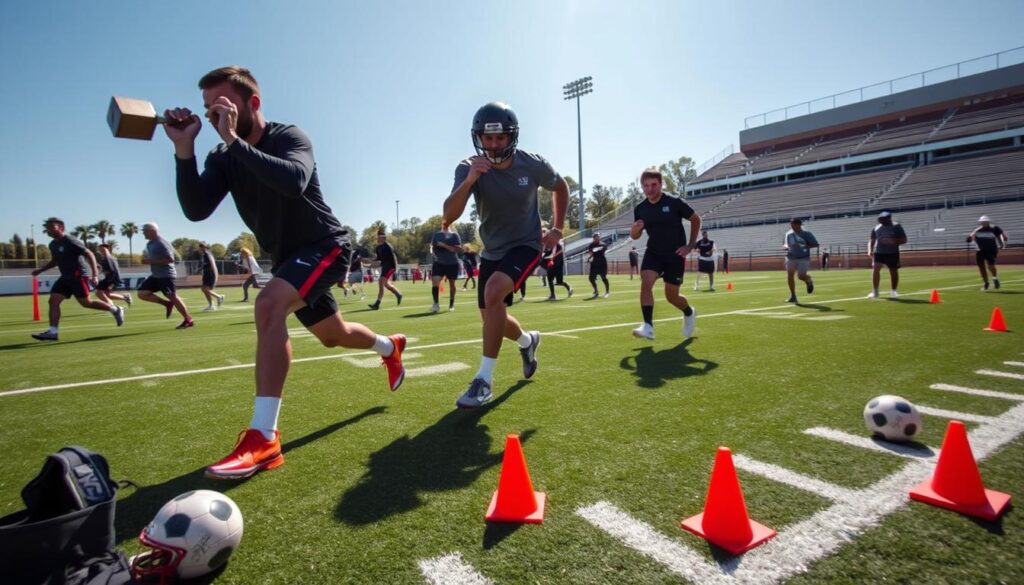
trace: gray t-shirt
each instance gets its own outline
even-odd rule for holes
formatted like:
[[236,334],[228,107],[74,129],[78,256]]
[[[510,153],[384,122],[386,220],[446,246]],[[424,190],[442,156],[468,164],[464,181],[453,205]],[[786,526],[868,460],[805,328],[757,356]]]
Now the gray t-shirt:
[[[170,243],[165,239],[159,236],[153,240],[149,240],[146,245],[146,253],[148,258],[152,260],[169,258],[173,260],[175,256],[174,250]],[[151,273],[153,277],[176,278],[176,270],[173,262],[169,264],[150,264]]]
[[449,265],[459,265],[458,253],[436,245],[442,243],[452,246],[461,246],[461,239],[458,233],[438,231],[434,234],[431,243],[438,264]]
[[791,229],[785,233],[785,244],[787,248],[787,252],[786,257],[790,259],[804,259],[810,257],[810,246],[814,245],[818,245],[818,242],[812,233],[805,230],[798,233]]
[[900,224],[893,222],[891,225],[877,224],[872,231],[870,235],[870,239],[875,242],[874,253],[879,254],[886,254],[899,253],[899,245],[886,243],[888,240],[906,238],[905,232]]
[[[480,255],[487,260],[499,260],[512,249],[519,246],[525,246],[541,251],[541,225],[537,193],[539,187],[553,190],[561,177],[545,158],[518,149],[514,154],[512,165],[506,169],[493,169],[480,176],[470,191],[474,198],[481,221],[480,236],[485,249]],[[467,158],[456,167],[453,191],[460,186],[469,174],[471,162]]]

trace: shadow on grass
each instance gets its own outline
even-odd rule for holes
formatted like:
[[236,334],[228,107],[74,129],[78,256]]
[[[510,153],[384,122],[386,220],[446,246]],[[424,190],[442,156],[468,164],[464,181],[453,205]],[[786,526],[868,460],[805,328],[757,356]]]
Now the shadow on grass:
[[810,309],[821,312],[830,312],[834,311],[839,312],[845,312],[842,310],[838,310],[834,309],[830,306],[817,304],[803,303],[797,302],[795,305],[802,308]]
[[[190,490],[207,489],[225,493],[248,480],[230,481],[209,479],[204,476],[205,466],[159,484],[142,486],[126,497],[118,501],[115,519],[116,539],[119,543],[136,537],[162,506],[171,499]],[[286,453],[319,439],[368,417],[386,412],[387,408],[383,406],[376,406],[345,420],[337,422],[314,432],[282,444],[282,452]]]
[[[492,438],[486,425],[481,425],[480,421],[490,410],[499,406],[530,382],[522,380],[489,403],[473,410],[453,410],[414,437],[407,436],[399,438],[370,456],[366,471],[357,484],[345,492],[335,510],[335,517],[346,524],[358,526],[371,524],[395,515],[411,511],[424,504],[420,494],[426,492],[446,492],[468,486],[488,469],[502,462],[503,453],[491,454]],[[526,430],[521,433],[521,441],[526,442],[535,430]],[[486,503],[481,502],[481,514]]]
[[1014,507],[1011,501],[1000,516],[996,519],[992,521],[974,517],[965,516],[971,521],[991,534],[1002,536],[1006,536],[1003,525],[1003,519],[1012,512]]
[[887,300],[894,302],[905,304],[930,304],[930,301],[922,299],[912,299],[900,297],[895,299],[891,298]]
[[[428,311],[426,312],[409,314],[403,315],[403,318],[421,318],[428,317],[432,316],[436,314],[441,314],[441,311],[435,313],[432,311]],[[446,310],[443,312],[447,312]]]
[[148,332],[134,332],[117,335],[116,334],[95,336],[67,341],[42,341],[32,339],[26,342],[0,346],[0,351],[14,350],[35,347],[58,346],[65,346],[71,344],[86,342],[97,342],[112,339],[120,339],[133,336],[148,334]]
[[642,347],[637,355],[623,357],[620,361],[620,368],[631,371],[638,379],[638,385],[643,388],[659,388],[670,380],[705,374],[717,368],[718,363],[693,357],[688,350],[688,346],[693,342],[692,337],[667,350],[657,351],[651,346]]

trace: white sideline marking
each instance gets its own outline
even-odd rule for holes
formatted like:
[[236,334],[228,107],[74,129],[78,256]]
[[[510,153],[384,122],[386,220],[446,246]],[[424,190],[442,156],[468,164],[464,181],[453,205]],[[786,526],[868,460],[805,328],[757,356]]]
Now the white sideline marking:
[[853,317],[849,315],[825,315],[823,316],[808,317],[804,320],[819,321],[829,321],[847,319]]
[[997,398],[1016,401],[1024,401],[1024,394],[1018,394],[972,388],[946,384],[937,383],[930,385],[930,389],[956,392],[979,396]]
[[913,446],[890,442],[847,433],[839,430],[821,427],[816,427],[802,431],[806,434],[839,442],[849,445],[893,455],[917,459],[934,460],[938,455],[938,449],[913,447]]
[[[663,535],[647,524],[632,518],[608,502],[579,507],[577,514],[622,542],[665,566],[671,571],[694,582],[735,585],[740,584],[764,585],[778,583],[809,570],[814,563],[854,540],[860,534],[876,526],[888,515],[910,502],[906,492],[933,473],[933,461],[917,459],[909,462],[899,471],[866,488],[853,491],[854,498],[841,500],[805,520],[782,529],[775,539],[738,557],[730,557],[718,562],[711,562],[671,537]],[[994,418],[992,423],[979,426],[968,434],[975,459],[980,461],[1015,439],[1024,431],[1024,403]]]
[[855,491],[771,464],[758,461],[740,454],[734,454],[733,460],[736,467],[745,471],[759,475],[835,501],[851,501],[858,496]]
[[409,369],[406,370],[406,376],[427,376],[464,370],[470,368],[468,364],[457,362],[448,363]]
[[995,417],[960,412],[928,407],[926,406],[917,405],[917,410],[923,414],[945,418],[969,422],[984,423],[992,422]]
[[975,374],[984,375],[1008,378],[1018,380],[1024,380],[1024,374],[1020,374],[987,369],[975,370]]
[[[378,368],[381,364],[380,357],[374,353],[374,357],[362,358],[356,358],[348,356],[342,356],[341,359],[347,363],[356,367],[368,369]],[[408,361],[412,361],[421,357],[422,357],[422,354],[413,352],[408,352],[402,355],[403,362]]]
[[1019,367],[1024,367],[1024,362],[1012,361],[1003,361],[1004,365],[1007,365]]
[[474,568],[463,560],[457,551],[449,554],[429,559],[421,560],[418,563],[421,572],[428,581],[434,585],[493,585],[493,581],[474,570]]
[[561,334],[557,333],[544,333],[544,336],[549,336],[562,338],[575,339],[579,339],[579,336]]

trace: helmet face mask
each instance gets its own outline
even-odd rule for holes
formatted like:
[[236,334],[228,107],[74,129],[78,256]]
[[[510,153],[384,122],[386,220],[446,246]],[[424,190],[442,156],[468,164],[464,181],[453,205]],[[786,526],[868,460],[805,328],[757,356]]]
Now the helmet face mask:
[[[478,155],[484,157],[493,164],[499,164],[510,158],[515,152],[518,141],[519,127],[517,117],[508,105],[500,102],[492,102],[480,108],[474,116],[471,134],[474,146]],[[500,150],[489,150],[485,148],[483,135],[503,134],[508,136],[508,143]]]
[[188,552],[184,549],[171,546],[151,539],[148,534],[149,526],[140,533],[140,542],[150,549],[132,559],[131,570],[133,579],[141,582],[149,579],[161,585],[165,585],[177,579],[178,573],[178,567]]

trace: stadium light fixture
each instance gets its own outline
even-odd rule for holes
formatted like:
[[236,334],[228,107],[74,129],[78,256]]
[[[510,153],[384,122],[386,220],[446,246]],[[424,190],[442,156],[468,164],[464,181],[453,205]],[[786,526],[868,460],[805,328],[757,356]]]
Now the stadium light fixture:
[[578,178],[579,194],[579,229],[581,236],[585,227],[585,199],[583,183],[582,166],[581,114],[580,111],[580,97],[593,92],[592,76],[587,76],[568,83],[563,86],[565,100],[570,100],[575,99],[577,104],[578,148],[579,172]]

